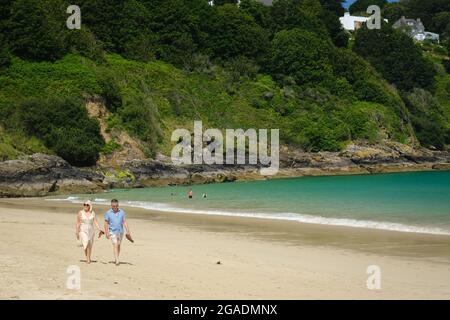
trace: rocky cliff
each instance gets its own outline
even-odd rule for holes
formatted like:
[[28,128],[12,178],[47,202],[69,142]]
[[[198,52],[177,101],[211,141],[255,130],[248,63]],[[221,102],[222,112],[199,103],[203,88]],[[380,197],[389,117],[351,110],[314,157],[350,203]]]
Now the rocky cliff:
[[176,166],[172,164],[168,158],[160,157],[156,160],[127,160],[115,167],[101,165],[91,168],[75,168],[59,157],[40,154],[24,157],[18,160],[0,162],[0,197],[9,197],[44,196],[58,194],[99,192],[111,188],[134,188],[154,186],[196,184],[302,176],[327,175],[364,174],[411,171],[442,170],[450,170],[450,153],[432,151],[425,149],[415,149],[398,143],[392,143],[379,146],[367,146],[349,145],[343,152],[330,152],[308,153],[282,148],[280,155],[280,170],[276,176],[265,177],[261,175],[257,166],[243,165],[204,165]]
[[41,154],[35,154],[16,160],[12,160],[0,162],[0,197],[18,197],[43,196],[60,193],[89,193],[101,191],[104,187],[102,184],[103,177],[90,170],[86,171],[76,168],[70,165],[62,159],[56,156]]

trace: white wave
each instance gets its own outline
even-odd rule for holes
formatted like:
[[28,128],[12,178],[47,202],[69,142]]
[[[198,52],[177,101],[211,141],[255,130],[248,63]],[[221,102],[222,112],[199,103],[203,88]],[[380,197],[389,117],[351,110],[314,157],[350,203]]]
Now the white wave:
[[[246,217],[264,219],[281,220],[296,221],[302,223],[326,225],[383,230],[414,233],[442,235],[450,235],[450,231],[441,228],[417,226],[381,221],[361,220],[345,218],[334,218],[295,213],[284,213],[242,212],[193,209],[176,207],[164,203],[160,203],[137,201],[120,201],[124,206],[141,208],[155,211],[168,212],[198,214],[212,215],[231,216]],[[77,197],[69,197],[65,199],[46,199],[54,201],[69,201],[73,203],[82,203]],[[95,199],[92,204],[104,204],[106,199]]]
[[76,196],[70,196],[66,198],[53,198],[45,199],[45,201],[76,201],[80,198]]

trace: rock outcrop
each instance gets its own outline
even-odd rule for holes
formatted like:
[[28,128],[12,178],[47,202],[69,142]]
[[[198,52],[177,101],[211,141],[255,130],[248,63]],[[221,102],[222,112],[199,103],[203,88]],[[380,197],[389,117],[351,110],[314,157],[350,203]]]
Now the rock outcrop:
[[72,193],[90,193],[113,188],[136,188],[153,186],[199,184],[235,181],[269,179],[285,177],[331,175],[367,174],[412,171],[450,170],[450,152],[441,152],[424,149],[414,149],[404,145],[395,143],[374,146],[349,145],[346,149],[340,152],[329,152],[309,153],[283,148],[280,152],[280,168],[277,176],[261,176],[260,167],[248,165],[184,165],[180,166],[172,164],[169,158],[160,155],[156,160],[148,159],[123,161],[120,166],[113,167],[100,164],[96,168],[83,169],[75,168],[59,157],[39,154],[16,160],[0,162],[0,197],[44,196],[53,194]]
[[72,166],[60,157],[42,154],[35,154],[16,160],[12,160],[0,162],[0,197],[21,197],[44,196],[52,194],[83,193],[89,193],[101,191],[103,189],[102,184],[103,177],[98,175],[91,171],[84,171]]

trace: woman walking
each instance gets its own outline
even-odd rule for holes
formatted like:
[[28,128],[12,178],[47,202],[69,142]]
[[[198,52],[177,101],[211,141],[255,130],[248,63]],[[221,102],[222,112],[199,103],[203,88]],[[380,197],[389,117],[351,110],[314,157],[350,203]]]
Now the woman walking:
[[95,234],[94,225],[100,233],[100,237],[104,232],[99,225],[92,207],[92,203],[88,200],[83,205],[83,209],[79,211],[77,216],[76,233],[77,240],[81,240],[86,258],[86,262],[89,264],[91,261],[91,257],[94,238]]

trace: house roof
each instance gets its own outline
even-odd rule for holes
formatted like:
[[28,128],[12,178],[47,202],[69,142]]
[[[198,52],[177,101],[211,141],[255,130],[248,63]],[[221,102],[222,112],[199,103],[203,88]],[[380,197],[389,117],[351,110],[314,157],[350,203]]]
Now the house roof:
[[407,18],[403,16],[393,24],[394,29],[395,28],[403,26],[410,26],[414,28],[415,29],[424,29],[424,26],[420,19],[414,20],[416,19],[407,19]]

